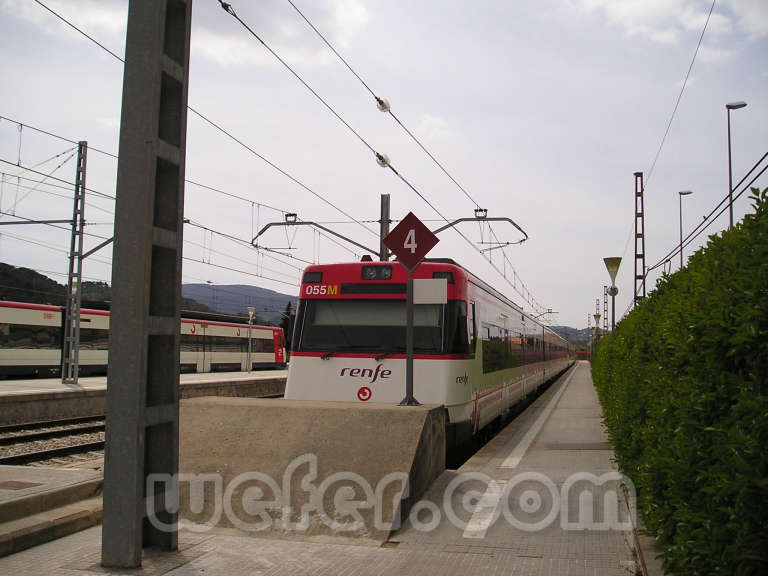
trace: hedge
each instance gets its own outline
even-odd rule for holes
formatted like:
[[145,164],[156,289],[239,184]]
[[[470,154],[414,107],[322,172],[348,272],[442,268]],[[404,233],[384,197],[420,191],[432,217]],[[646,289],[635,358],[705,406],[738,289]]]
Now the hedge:
[[768,574],[768,351],[768,190],[753,189],[754,213],[723,234],[710,237],[707,245],[692,255],[686,268],[659,280],[654,291],[618,324],[614,333],[599,342],[593,364],[593,376],[603,409],[604,419],[620,468],[634,482],[638,496],[638,508],[648,532],[659,540],[665,572],[676,574]]

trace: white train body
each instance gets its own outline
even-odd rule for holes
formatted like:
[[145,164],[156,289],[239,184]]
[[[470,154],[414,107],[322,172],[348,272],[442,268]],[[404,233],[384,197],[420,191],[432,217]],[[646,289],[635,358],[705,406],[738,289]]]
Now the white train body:
[[[63,324],[61,307],[46,305],[0,301],[0,377],[17,376],[59,376],[61,368]],[[180,368],[183,372],[247,371],[248,325],[201,318],[182,318],[180,325]],[[109,326],[110,315],[108,311],[83,309],[81,315],[79,358],[80,374],[105,374],[108,362]],[[283,328],[267,326],[251,326],[251,361],[253,369],[284,367],[286,362]]]
[[[447,303],[415,305],[414,397],[421,403],[445,405],[449,422],[449,444],[460,444],[498,417],[550,378],[566,369],[572,362],[572,350],[567,342],[523,312],[519,307],[451,261],[425,261],[414,272],[414,279],[447,278]],[[286,394],[291,399],[398,403],[405,397],[405,287],[407,272],[397,263],[363,262],[312,266],[305,271],[297,313]]]

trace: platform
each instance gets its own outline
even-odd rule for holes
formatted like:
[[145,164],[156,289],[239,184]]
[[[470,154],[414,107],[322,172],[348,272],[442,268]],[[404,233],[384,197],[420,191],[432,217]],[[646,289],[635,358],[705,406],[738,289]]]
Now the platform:
[[199,533],[181,531],[179,551],[170,554],[146,550],[142,569],[106,571],[99,566],[101,530],[97,527],[0,559],[0,573],[17,575],[47,573],[69,576],[129,573],[155,575],[320,574],[508,574],[624,576],[637,573],[632,532],[626,511],[623,492],[616,487],[611,451],[601,426],[601,414],[587,363],[581,361],[460,469],[444,472],[421,500],[414,505],[409,520],[381,546],[362,546],[353,539],[346,542],[303,541],[259,537],[258,531],[249,536],[232,529],[216,528]]
[[[0,381],[0,426],[47,420],[103,415],[105,411],[107,376],[78,378],[78,385],[63,384],[60,379],[25,379]],[[267,370],[250,372],[229,372],[180,374],[181,398],[188,398],[206,396],[228,396],[253,397],[279,395],[284,392],[288,370]]]

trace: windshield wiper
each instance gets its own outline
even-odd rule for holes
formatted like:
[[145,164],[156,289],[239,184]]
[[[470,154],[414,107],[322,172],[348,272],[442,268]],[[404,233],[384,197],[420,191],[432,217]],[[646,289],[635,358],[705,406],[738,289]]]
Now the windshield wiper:
[[328,360],[334,353],[335,355],[335,351],[330,351],[320,357],[321,360]]
[[387,352],[383,352],[382,354],[376,356],[375,359],[376,362],[379,362],[384,359],[388,356],[394,352],[388,351]]

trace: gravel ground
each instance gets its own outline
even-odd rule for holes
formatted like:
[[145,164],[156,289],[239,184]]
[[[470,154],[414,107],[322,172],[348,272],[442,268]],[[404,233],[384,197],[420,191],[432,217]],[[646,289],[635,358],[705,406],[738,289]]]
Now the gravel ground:
[[0,448],[0,456],[13,456],[33,452],[93,442],[104,441],[105,433],[101,432],[88,433],[82,434],[66,435],[56,438],[33,441],[24,441],[6,446]]

